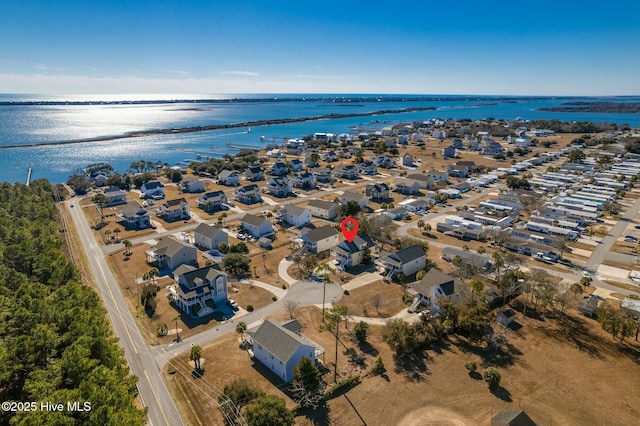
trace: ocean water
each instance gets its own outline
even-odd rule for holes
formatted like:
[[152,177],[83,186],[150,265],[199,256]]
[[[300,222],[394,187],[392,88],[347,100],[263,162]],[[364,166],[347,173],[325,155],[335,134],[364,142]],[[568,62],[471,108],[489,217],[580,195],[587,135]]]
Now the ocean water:
[[[70,174],[93,162],[107,162],[120,172],[126,172],[130,163],[141,159],[166,162],[172,165],[196,159],[196,155],[220,156],[236,152],[231,146],[261,147],[270,142],[281,143],[288,138],[300,137],[316,132],[347,133],[355,125],[377,128],[405,121],[425,120],[431,118],[480,119],[488,117],[511,119],[559,119],[563,121],[584,121],[625,123],[640,128],[640,114],[557,113],[538,111],[539,108],[557,106],[569,100],[584,100],[584,98],[530,98],[479,96],[426,95],[199,95],[150,95],[53,97],[29,95],[0,95],[0,146],[13,148],[0,149],[0,181],[25,181],[28,169],[33,168],[32,179],[45,178],[53,182],[64,182]],[[283,118],[313,117],[331,114],[359,114],[385,110],[398,110],[415,107],[436,107],[433,111],[412,112],[322,120],[191,133],[165,134],[64,145],[36,145],[121,135],[129,132],[223,124]],[[599,99],[599,100],[638,101],[637,97]]]

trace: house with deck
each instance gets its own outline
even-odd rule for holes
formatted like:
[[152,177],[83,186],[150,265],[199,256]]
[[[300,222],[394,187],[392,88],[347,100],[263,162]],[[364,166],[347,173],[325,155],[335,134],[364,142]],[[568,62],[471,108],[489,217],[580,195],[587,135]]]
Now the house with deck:
[[105,204],[107,207],[126,203],[126,192],[117,187],[109,187],[104,190],[103,193],[107,198],[107,202]]
[[265,188],[270,195],[281,198],[287,197],[292,191],[292,184],[291,180],[285,177],[278,177],[276,178],[270,178],[267,180]]
[[245,179],[252,182],[260,181],[265,179],[263,169],[259,166],[253,166],[248,168],[245,172]]
[[440,271],[434,267],[430,269],[422,279],[413,283],[408,286],[408,290],[417,298],[416,307],[420,304],[424,305],[434,314],[440,312],[440,305],[441,301],[446,300],[456,303],[462,303],[466,298],[466,294],[463,283],[455,278]]
[[218,182],[223,185],[228,186],[238,186],[240,183],[240,176],[237,172],[230,170],[225,169],[219,172],[218,178]]
[[287,169],[287,165],[283,162],[277,162],[272,165],[272,166],[270,170],[270,175],[275,176],[282,176],[286,175],[288,171]]
[[371,200],[380,201],[384,201],[390,199],[390,189],[388,185],[384,183],[368,184],[365,190],[365,195],[369,197]]
[[251,185],[246,185],[239,188],[234,191],[234,198],[235,200],[248,205],[258,203],[263,201],[260,188],[255,184],[249,184]]
[[353,180],[360,178],[358,168],[354,165],[348,165],[346,166],[339,166],[334,168],[332,175],[335,178],[339,178]]
[[188,177],[181,180],[178,185],[179,189],[183,192],[188,193],[196,193],[205,192],[205,184],[202,180],[192,177]]
[[186,264],[191,265],[197,265],[197,251],[196,247],[170,236],[164,237],[158,240],[157,244],[150,249],[145,251],[147,263],[156,265],[159,269],[168,268],[172,270],[176,269],[178,266]]
[[302,233],[299,237],[300,240],[309,252],[316,254],[329,250],[338,244],[339,238],[339,232],[335,230],[334,226],[326,225]]
[[381,251],[379,257],[375,262],[380,269],[383,276],[388,279],[392,279],[402,273],[405,278],[426,267],[426,254],[424,250],[421,246],[417,244],[397,251],[393,253],[384,251]]
[[352,242],[345,240],[340,243],[331,249],[331,256],[335,258],[334,262],[336,269],[343,271],[361,264],[367,259],[371,260],[371,254],[379,252],[378,247],[367,234],[361,235],[355,237]]
[[225,209],[225,206],[228,202],[226,195],[223,191],[213,191],[201,194],[196,201],[196,206],[208,212]]
[[277,221],[283,223],[287,223],[295,227],[300,227],[306,224],[311,223],[311,211],[308,209],[302,208],[295,205],[288,204],[283,207],[277,211],[276,216],[275,215]]
[[370,161],[364,161],[358,165],[359,171],[361,174],[368,175],[376,175],[377,173],[377,166],[374,162]]
[[411,195],[420,193],[420,182],[409,178],[394,178],[393,182],[396,192],[406,195]]
[[315,167],[310,170],[310,171],[313,175],[315,177],[316,181],[326,183],[330,181],[332,176],[332,173],[330,169],[321,167]]
[[256,239],[264,237],[270,237],[275,234],[272,223],[263,216],[256,216],[251,214],[247,214],[241,219],[240,226]]
[[160,195],[165,196],[165,186],[161,182],[157,181],[148,181],[143,184],[140,188],[142,194],[142,198],[149,198],[153,196]]
[[162,217],[164,220],[169,222],[179,220],[186,220],[191,218],[190,213],[190,207],[188,203],[185,198],[177,198],[179,199],[170,200],[166,201],[159,206],[158,216]]
[[213,266],[206,266],[202,268],[196,268],[190,265],[182,265],[173,272],[174,279],[174,283],[167,287],[167,295],[170,301],[179,308],[193,318],[199,318],[207,316],[215,311],[216,306],[220,306],[226,303],[228,299],[227,292],[227,275]]
[[137,207],[130,205],[126,205],[117,216],[118,222],[122,224],[125,228],[130,229],[145,229],[151,227],[151,219],[150,215],[148,211],[142,208]]
[[291,179],[293,187],[306,190],[313,189],[316,183],[316,179],[314,175],[310,172],[306,172],[299,175],[295,176]]

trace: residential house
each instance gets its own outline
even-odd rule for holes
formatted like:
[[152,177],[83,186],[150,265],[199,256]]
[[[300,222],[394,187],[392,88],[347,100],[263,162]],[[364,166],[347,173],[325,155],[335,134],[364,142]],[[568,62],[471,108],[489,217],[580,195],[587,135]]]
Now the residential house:
[[407,178],[397,178],[393,180],[393,182],[396,191],[400,193],[405,195],[409,195],[416,194],[420,192],[420,183],[419,181]]
[[409,211],[406,208],[402,207],[398,207],[392,209],[386,210],[382,213],[386,216],[392,219],[393,220],[403,220],[410,217]]
[[316,179],[314,175],[308,171],[297,176],[295,176],[291,179],[293,187],[294,187],[306,190],[313,189],[316,183]]
[[117,215],[119,221],[125,228],[130,229],[145,229],[151,227],[151,220],[149,212],[143,208],[135,207],[131,205],[128,205],[124,207],[119,215]]
[[253,166],[248,168],[245,172],[245,176],[246,180],[253,182],[264,180],[264,172],[260,166]]
[[301,139],[290,139],[286,141],[285,146],[286,153],[290,155],[298,155],[304,152],[306,147],[306,142]]
[[142,194],[142,198],[148,198],[156,195],[160,195],[165,196],[165,186],[161,182],[157,181],[148,181],[143,184],[140,188]]
[[92,181],[95,186],[100,187],[106,185],[108,178],[106,175],[102,174],[99,174],[91,178]]
[[418,181],[421,189],[432,189],[433,185],[434,179],[426,174],[414,173],[412,174],[408,174],[406,177],[413,180]]
[[375,184],[369,184],[366,186],[365,193],[370,199],[377,201],[384,201],[390,198],[390,190],[389,186],[385,183],[377,183]]
[[421,246],[417,244],[397,251],[393,253],[381,251],[379,258],[376,260],[376,264],[382,269],[381,273],[388,279],[392,279],[400,274],[407,277],[426,267],[426,254],[424,250]]
[[309,339],[286,328],[273,320],[265,320],[255,331],[249,330],[247,334],[249,335],[252,342],[252,350],[254,358],[285,382],[290,382],[294,377],[294,370],[305,356],[309,358],[313,363],[317,363],[317,355],[323,353],[324,349]]
[[326,151],[322,156],[322,160],[326,162],[333,162],[338,160],[336,153],[333,151]]
[[237,186],[240,182],[240,178],[239,174],[234,171],[225,169],[219,172],[218,179],[219,183],[226,186]]
[[312,216],[321,218],[329,220],[332,220],[336,218],[340,210],[340,206],[337,204],[332,202],[321,200],[312,200],[308,202],[308,207],[311,212]]
[[251,235],[255,238],[258,239],[262,237],[269,237],[274,235],[273,224],[268,220],[265,217],[252,215],[253,214],[246,214],[241,220],[240,227],[247,231]]
[[373,175],[377,174],[377,166],[374,162],[370,161],[364,161],[358,165],[359,171],[361,173],[365,175]]
[[414,165],[414,159],[412,155],[408,153],[406,153],[401,156],[401,162],[402,166],[413,167]]
[[498,143],[492,140],[485,140],[484,143],[482,150],[483,155],[492,156],[494,155],[503,153],[503,149],[501,145]]
[[420,214],[424,213],[429,207],[429,203],[424,199],[420,199],[408,198],[398,203],[398,207],[402,207],[406,208],[410,212]]
[[182,265],[174,271],[174,284],[168,287],[168,296],[170,300],[182,310],[194,318],[204,317],[214,312],[216,306],[224,305],[227,301],[227,275],[213,266],[206,266],[202,268],[198,268],[188,265]]
[[318,161],[320,157],[316,150],[308,150],[305,154],[305,158],[304,162],[306,167],[311,167],[309,168],[318,167],[319,164]]
[[196,201],[196,206],[208,212],[225,209],[225,204],[229,203],[228,202],[227,197],[223,191],[213,191],[201,194]]
[[463,149],[463,143],[461,139],[457,138],[453,140],[452,144],[454,147],[455,148],[459,150]]
[[634,299],[630,297],[627,297],[621,301],[621,308],[630,313],[634,318],[637,322],[640,317],[640,300]]
[[276,220],[287,223],[296,227],[300,227],[306,224],[311,223],[311,211],[291,204],[287,204],[276,213]]
[[221,224],[213,225],[209,225],[203,222],[196,227],[193,232],[195,244],[197,246],[209,250],[217,250],[220,243],[223,242],[228,245],[228,236]]
[[590,317],[594,317],[597,311],[600,299],[598,296],[590,295],[586,296],[580,301],[577,309],[580,314]]
[[395,166],[394,160],[391,157],[384,155],[380,156],[379,156],[373,160],[375,164],[379,167],[386,168],[391,168]]
[[292,159],[290,162],[290,166],[291,172],[297,172],[301,171],[304,167],[304,163],[298,159]]
[[378,247],[367,234],[364,235],[356,236],[352,242],[345,240],[340,243],[331,249],[331,254],[335,259],[335,265],[337,269],[343,271],[349,268],[359,265],[368,259],[371,260],[370,256],[372,252],[378,252]]
[[292,191],[292,181],[285,177],[279,177],[277,178],[270,178],[268,179],[265,187],[268,193],[273,196],[282,198],[288,196]]
[[424,142],[424,140],[421,134],[419,133],[414,133],[411,135],[411,139],[418,144],[420,144]]
[[463,282],[457,280],[453,277],[444,273],[433,267],[432,267],[422,279],[409,285],[409,291],[414,294],[417,300],[416,306],[422,304],[428,307],[432,314],[440,312],[440,304],[441,300],[447,300],[457,304],[462,303],[466,298]]
[[448,178],[449,176],[447,171],[442,171],[430,170],[426,172],[426,176],[432,178],[434,182],[435,181],[448,182]]
[[166,268],[173,270],[179,266],[184,264],[197,265],[197,251],[196,247],[184,242],[170,236],[159,239],[156,245],[150,249],[146,251],[147,263],[156,264],[159,269]]
[[332,225],[327,225],[320,227],[304,232],[300,235],[300,239],[309,252],[317,254],[329,250],[338,244],[338,238],[339,234]]
[[471,174],[472,168],[466,165],[462,165],[457,164],[448,166],[447,172],[449,176],[453,177],[462,178],[467,178],[472,175]]
[[205,191],[205,185],[204,181],[196,178],[189,177],[182,179],[178,185],[182,192],[191,193],[199,193]]
[[287,174],[287,165],[283,162],[275,162],[272,166],[270,170],[270,175],[275,176],[283,176]]
[[256,184],[252,184],[243,186],[234,191],[234,199],[244,204],[252,204],[262,202],[262,197],[260,188]]
[[367,208],[369,203],[369,197],[365,194],[346,191],[340,198],[340,204],[344,205],[345,204],[351,201],[355,202],[359,205],[361,209]]
[[485,254],[481,254],[460,248],[456,247],[448,246],[442,249],[441,257],[447,261],[453,262],[454,258],[459,257],[462,263],[480,271],[488,271],[492,270],[492,266],[489,255]]
[[432,137],[438,139],[442,140],[446,138],[447,136],[447,131],[445,130],[433,130],[432,135]]
[[316,179],[316,181],[325,183],[330,181],[331,179],[331,174],[332,176],[331,170],[327,168],[315,167],[310,170],[310,171]]
[[449,145],[442,150],[443,158],[454,158],[456,149],[453,145]]
[[183,197],[178,199],[170,200],[166,201],[159,206],[158,216],[162,217],[165,221],[169,221],[183,220],[190,219],[190,207],[187,201]]
[[497,414],[491,418],[491,426],[537,426],[537,423],[532,420],[522,409],[510,407],[506,407]]
[[358,168],[354,165],[348,165],[346,166],[341,166],[335,167],[332,174],[334,178],[340,178],[354,180],[359,178],[359,173]]
[[107,197],[107,201],[105,204],[107,207],[126,203],[126,192],[122,190],[117,187],[112,187],[104,189],[103,194]]

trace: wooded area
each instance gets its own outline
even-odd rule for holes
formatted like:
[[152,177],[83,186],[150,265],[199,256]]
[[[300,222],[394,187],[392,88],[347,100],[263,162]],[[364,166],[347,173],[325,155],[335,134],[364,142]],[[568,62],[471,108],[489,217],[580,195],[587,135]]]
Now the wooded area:
[[[28,185],[0,183],[0,333],[2,340],[0,347],[0,394],[2,401],[36,402],[36,411],[0,412],[0,423],[28,425],[42,424],[131,425],[145,425],[146,413],[134,405],[137,378],[130,374],[121,349],[111,331],[99,296],[90,288],[79,281],[79,273],[63,254],[51,184],[44,180],[37,180]],[[64,410],[53,412],[40,409],[41,401],[64,405]],[[85,411],[67,409],[67,402],[79,402]],[[85,402],[90,402],[90,410],[86,410]]]

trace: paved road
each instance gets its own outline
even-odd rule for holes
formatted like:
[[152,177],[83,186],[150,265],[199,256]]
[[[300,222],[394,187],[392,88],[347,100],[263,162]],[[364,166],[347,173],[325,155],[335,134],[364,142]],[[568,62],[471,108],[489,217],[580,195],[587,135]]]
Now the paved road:
[[152,425],[163,425],[176,426],[184,424],[182,419],[162,379],[160,366],[156,363],[155,356],[151,349],[145,342],[130,312],[113,275],[106,262],[101,246],[97,244],[80,208],[70,208],[69,210],[88,260],[115,332],[124,351],[125,356],[132,373],[138,377],[138,388],[141,400],[148,409],[148,419]]

